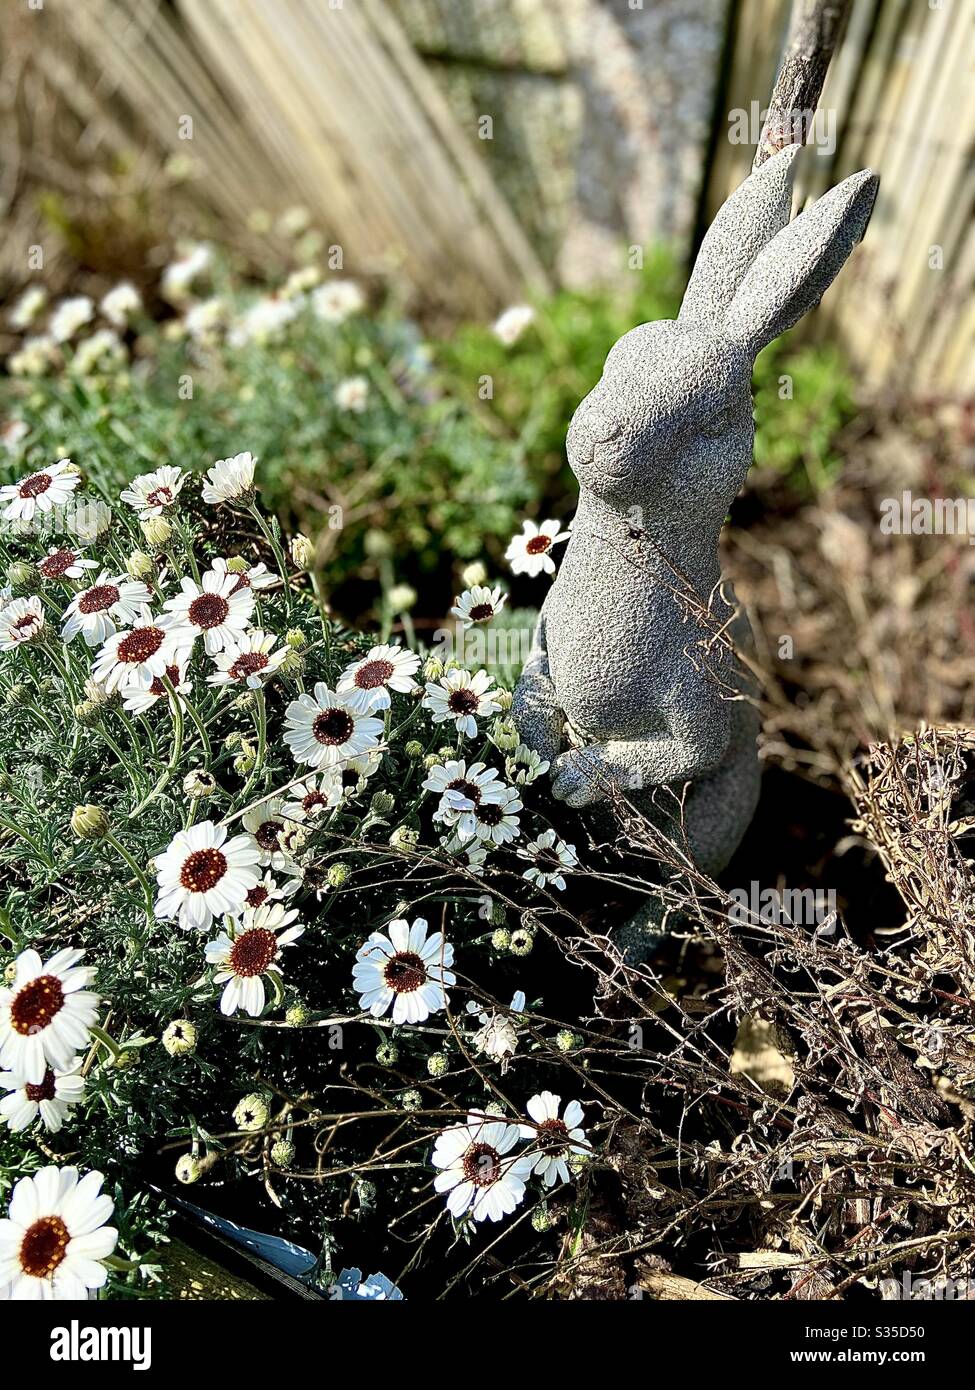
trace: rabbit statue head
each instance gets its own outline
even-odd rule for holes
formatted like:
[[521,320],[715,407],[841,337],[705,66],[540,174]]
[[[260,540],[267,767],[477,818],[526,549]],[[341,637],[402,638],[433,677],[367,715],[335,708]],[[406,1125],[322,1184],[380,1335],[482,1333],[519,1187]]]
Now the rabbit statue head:
[[576,409],[567,436],[567,456],[582,489],[630,519],[640,513],[666,533],[685,527],[708,534],[720,527],[751,463],[753,436],[751,377],[756,353],[817,303],[866,229],[876,193],[877,176],[866,170],[845,180],[787,226],[791,203],[791,167],[800,147],[793,145],[780,152],[747,178],[723,206],[703,242],[678,319],[643,324],[622,336],[609,352],[600,381]]
[[[552,795],[577,808],[606,799],[616,787],[651,818],[659,808],[658,787],[683,787],[683,829],[696,862],[710,874],[726,865],[751,818],[758,797],[757,715],[747,699],[748,681],[733,649],[713,639],[716,630],[731,634],[738,652],[749,643],[748,623],[735,614],[731,590],[719,584],[718,533],[753,459],[751,372],[756,354],[818,302],[864,234],[876,195],[878,177],[866,169],[846,179],[791,221],[791,167],[800,147],[791,145],[749,175],[723,206],[702,243],[677,320],[643,324],[624,335],[609,352],[601,378],[575,411],[567,437],[568,460],[580,484],[579,504],[566,551],[543,606],[530,656],[516,691],[513,712],[523,740],[551,762]],[[691,604],[675,590],[674,576],[694,591]]]

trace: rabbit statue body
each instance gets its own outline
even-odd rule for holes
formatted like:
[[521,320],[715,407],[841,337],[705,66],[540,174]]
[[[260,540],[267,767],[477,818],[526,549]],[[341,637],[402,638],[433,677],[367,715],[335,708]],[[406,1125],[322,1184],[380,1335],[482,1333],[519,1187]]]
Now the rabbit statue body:
[[719,873],[735,850],[753,814],[758,797],[757,714],[747,698],[749,684],[734,650],[746,651],[751,634],[719,572],[719,531],[753,461],[752,369],[756,353],[816,304],[866,230],[879,182],[869,170],[852,175],[791,221],[791,166],[799,147],[791,145],[753,172],[725,203],[704,240],[677,320],[646,323],[625,334],[608,353],[601,379],[575,411],[567,436],[567,457],[580,486],[579,504],[565,554],[541,612],[532,650],[515,694],[514,714],[524,741],[551,762],[553,795],[579,808],[605,799],[617,785],[639,808],[659,820],[655,789],[669,784],[684,792],[684,826],[695,861],[709,874]]

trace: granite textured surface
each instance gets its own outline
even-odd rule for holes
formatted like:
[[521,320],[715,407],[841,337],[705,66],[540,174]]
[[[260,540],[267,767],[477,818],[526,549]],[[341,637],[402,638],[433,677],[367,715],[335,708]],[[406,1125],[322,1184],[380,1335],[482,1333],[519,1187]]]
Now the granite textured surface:
[[[718,532],[753,460],[752,367],[756,353],[816,304],[866,230],[879,181],[869,169],[850,176],[790,222],[793,146],[782,151],[749,176],[724,204],[702,243],[678,319],[644,324],[625,334],[609,352],[600,381],[576,409],[568,433],[566,453],[581,490],[571,538],[541,613],[532,652],[516,691],[514,713],[524,740],[552,763],[552,793],[573,808],[605,801],[615,785],[656,822],[661,820],[659,786],[687,787],[683,816],[690,849],[700,867],[713,876],[727,864],[751,819],[758,798],[757,718],[735,650],[746,650],[750,634],[729,586],[720,581]],[[651,902],[642,917],[649,931],[658,915]],[[733,642],[714,639],[724,629]]]

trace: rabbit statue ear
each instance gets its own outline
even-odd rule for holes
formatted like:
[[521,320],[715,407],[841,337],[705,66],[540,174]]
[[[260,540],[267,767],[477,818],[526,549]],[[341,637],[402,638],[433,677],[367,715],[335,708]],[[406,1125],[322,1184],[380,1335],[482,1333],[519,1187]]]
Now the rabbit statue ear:
[[837,185],[780,231],[755,259],[736,292],[722,324],[728,336],[741,343],[754,355],[817,304],[865,233],[873,208],[879,184],[879,177],[870,169],[858,172]]
[[792,199],[792,165],[802,147],[796,144],[785,147],[746,178],[723,204],[702,242],[683,300],[678,321],[712,327],[719,324],[737,289],[756,256],[789,221]]

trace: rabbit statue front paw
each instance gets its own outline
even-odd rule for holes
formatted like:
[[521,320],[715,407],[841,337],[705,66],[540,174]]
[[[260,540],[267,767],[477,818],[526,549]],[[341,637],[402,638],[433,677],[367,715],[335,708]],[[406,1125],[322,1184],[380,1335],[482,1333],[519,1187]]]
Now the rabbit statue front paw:
[[599,745],[589,745],[564,752],[554,760],[552,768],[552,790],[554,797],[572,807],[583,807],[608,798],[617,779],[609,765],[605,752]]

